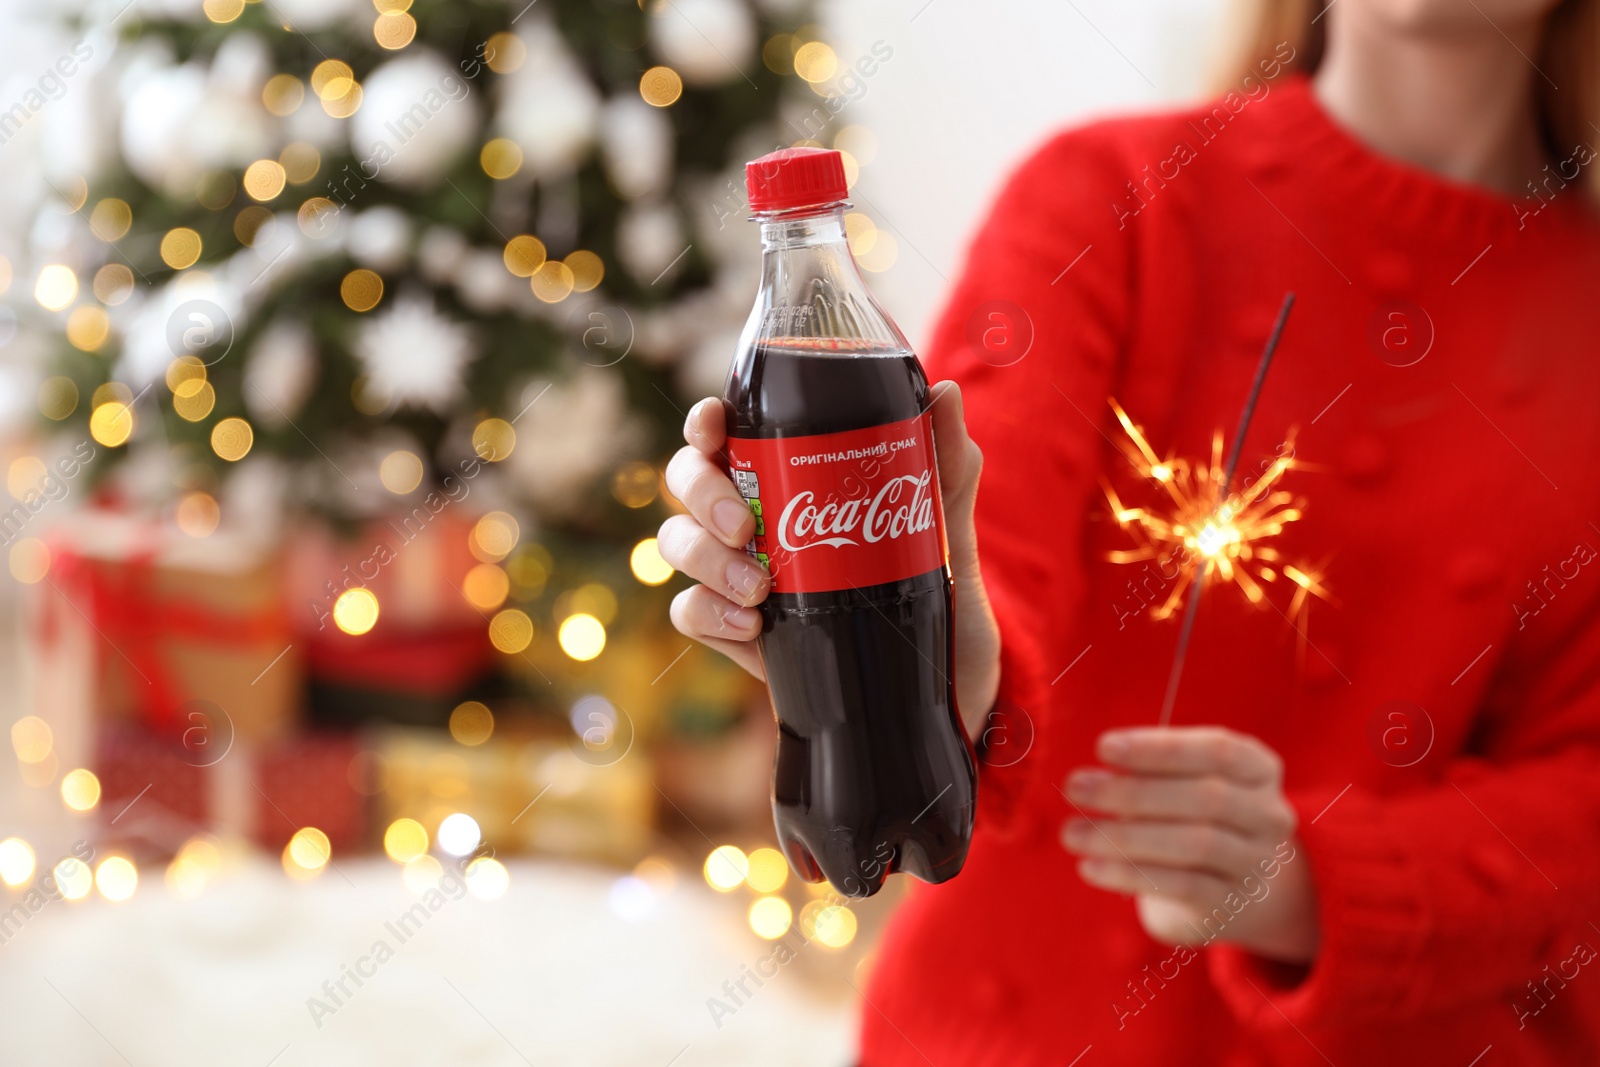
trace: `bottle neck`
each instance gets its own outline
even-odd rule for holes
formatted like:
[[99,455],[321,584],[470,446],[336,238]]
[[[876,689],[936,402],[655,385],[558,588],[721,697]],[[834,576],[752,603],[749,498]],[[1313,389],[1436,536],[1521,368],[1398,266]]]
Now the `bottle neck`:
[[846,204],[840,203],[817,209],[755,216],[761,227],[762,248],[765,253],[815,248],[836,245],[848,247],[843,217]]

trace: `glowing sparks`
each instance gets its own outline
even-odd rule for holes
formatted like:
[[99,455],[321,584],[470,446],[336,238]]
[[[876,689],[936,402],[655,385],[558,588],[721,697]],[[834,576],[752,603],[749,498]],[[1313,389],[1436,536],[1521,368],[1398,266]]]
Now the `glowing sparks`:
[[1126,506],[1108,482],[1103,486],[1113,517],[1137,542],[1134,548],[1109,553],[1112,562],[1127,563],[1152,560],[1178,564],[1178,574],[1165,601],[1151,612],[1157,620],[1172,617],[1182,606],[1190,587],[1203,589],[1217,581],[1234,583],[1253,605],[1266,600],[1263,584],[1276,582],[1280,574],[1296,587],[1287,614],[1292,623],[1305,608],[1309,597],[1327,598],[1320,575],[1304,565],[1284,564],[1277,549],[1268,542],[1304,515],[1305,501],[1278,484],[1295,465],[1292,433],[1276,457],[1264,463],[1258,476],[1223,494],[1226,478],[1221,431],[1214,435],[1210,462],[1195,462],[1170,455],[1161,458],[1153,449],[1141,429],[1114,399],[1109,402],[1128,439],[1121,448],[1136,471],[1158,488],[1164,500],[1146,507]]

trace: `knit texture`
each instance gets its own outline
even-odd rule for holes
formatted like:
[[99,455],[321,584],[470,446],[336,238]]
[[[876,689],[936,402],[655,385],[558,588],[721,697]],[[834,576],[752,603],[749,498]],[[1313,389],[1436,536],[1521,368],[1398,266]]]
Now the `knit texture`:
[[[1542,199],[1495,195],[1375,154],[1333,123],[1303,79],[1282,75],[1261,93],[1183,112],[1104,122],[1057,136],[1018,168],[980,228],[925,359],[932,377],[958,380],[985,464],[977,508],[982,563],[1004,634],[1002,705],[1032,736],[981,770],[978,828],[966,870],[945,886],[916,886],[890,925],[865,994],[861,1056],[866,1067],[1065,1064],[1307,1065],[1471,1064],[1565,1064],[1600,1062],[1600,973],[1548,980],[1581,942],[1600,948],[1600,793],[1600,477],[1599,228],[1580,185],[1541,184]],[[1301,818],[1297,855],[1317,884],[1322,949],[1311,968],[1279,966],[1217,941],[1189,958],[1143,933],[1130,900],[1084,886],[1058,836],[1073,811],[1060,789],[1104,729],[1157,720],[1179,626],[1151,617],[1170,586],[1157,567],[1107,561],[1132,543],[1107,512],[1103,482],[1132,504],[1156,502],[1118,450],[1107,398],[1115,396],[1163,454],[1204,460],[1216,429],[1231,435],[1284,292],[1298,298],[1242,453],[1240,479],[1292,442],[1301,465],[1284,484],[1310,501],[1306,516],[1279,539],[1285,560],[1320,569],[1332,594],[1290,623],[1287,580],[1267,584],[1267,606],[1220,585],[1203,598],[1174,724],[1222,724],[1260,738],[1286,759],[1286,788]],[[1014,362],[982,344],[987,327],[1026,329],[1032,345]]]

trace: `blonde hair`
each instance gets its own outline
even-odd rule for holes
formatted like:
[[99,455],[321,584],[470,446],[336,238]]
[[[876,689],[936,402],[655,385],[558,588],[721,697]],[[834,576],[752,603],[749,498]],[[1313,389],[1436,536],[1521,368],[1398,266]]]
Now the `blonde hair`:
[[[1596,145],[1597,136],[1590,122],[1600,125],[1600,0],[1561,0],[1548,16],[1534,62],[1541,75],[1534,78],[1541,131],[1550,151],[1562,159],[1579,144]],[[1227,51],[1216,84],[1219,91],[1235,90],[1245,74],[1254,74],[1257,61],[1285,41],[1295,49],[1294,69],[1306,75],[1315,74],[1326,50],[1326,20],[1320,16],[1330,5],[1327,0],[1234,0],[1235,15],[1228,24],[1241,27],[1235,46]],[[1587,177],[1590,192],[1600,198],[1600,172]]]

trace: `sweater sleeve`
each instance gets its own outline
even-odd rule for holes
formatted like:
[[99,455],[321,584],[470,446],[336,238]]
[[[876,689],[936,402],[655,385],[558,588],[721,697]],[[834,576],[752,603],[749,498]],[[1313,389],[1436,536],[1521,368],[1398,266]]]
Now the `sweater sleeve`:
[[1018,793],[1040,759],[1028,757],[1043,715],[1049,714],[1049,679],[1058,676],[1080,649],[1061,644],[1061,620],[1073,618],[1084,586],[1083,516],[1098,483],[1106,400],[1124,342],[1132,298],[1132,238],[1110,207],[1125,178],[1113,138],[1091,126],[1059,135],[1027,159],[1007,182],[973,241],[923,359],[932,380],[954,378],[962,388],[969,431],[985,455],[976,508],[976,525],[983,577],[1002,633],[1002,674],[999,696],[981,741],[979,821],[999,830],[1012,825]]
[[1221,994],[1247,1023],[1267,1028],[1395,1020],[1515,995],[1576,937],[1587,937],[1600,893],[1600,621],[1600,603],[1585,603],[1559,622],[1550,618],[1551,645],[1540,649],[1519,648],[1514,640],[1482,699],[1474,737],[1427,787],[1388,797],[1357,787],[1338,797],[1339,787],[1290,795],[1300,815],[1300,833],[1316,885],[1322,937],[1317,959],[1309,969],[1277,966],[1231,946],[1209,949],[1211,975]]

